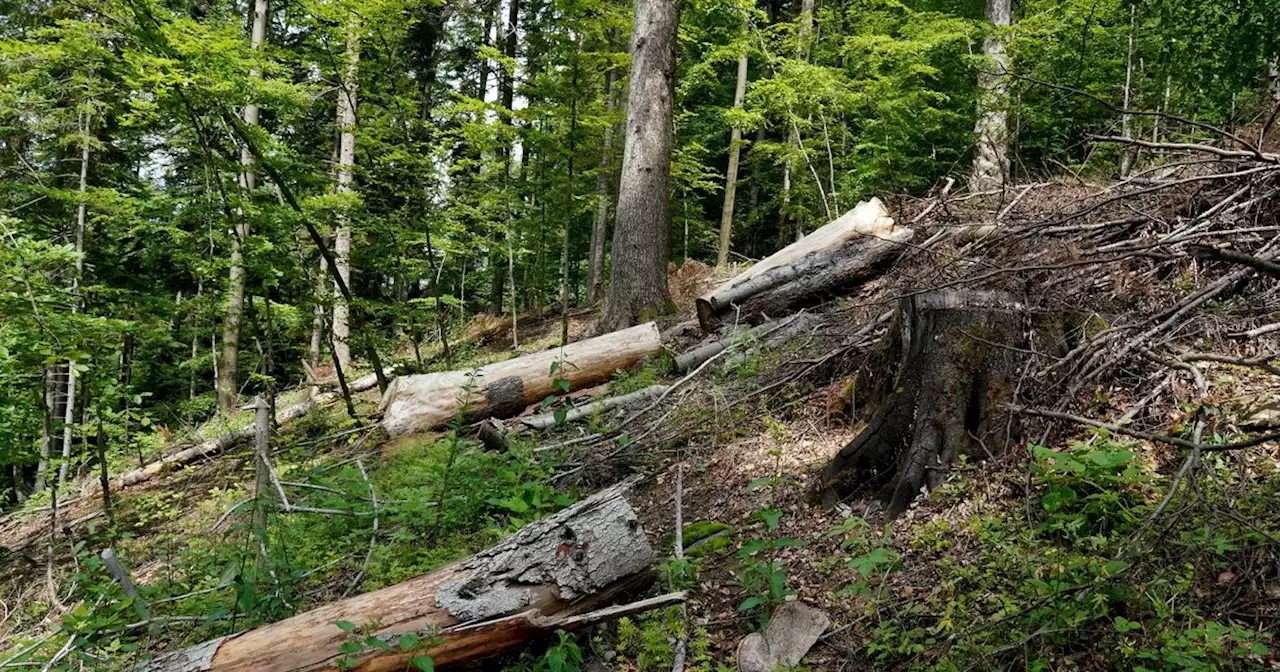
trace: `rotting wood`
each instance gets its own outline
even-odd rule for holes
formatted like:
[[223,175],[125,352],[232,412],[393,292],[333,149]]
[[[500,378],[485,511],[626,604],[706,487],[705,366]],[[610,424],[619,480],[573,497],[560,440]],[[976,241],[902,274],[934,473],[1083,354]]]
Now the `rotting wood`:
[[[644,358],[660,354],[663,346],[655,323],[647,323],[571,344],[468,371],[454,371],[397,377],[382,401],[383,425],[392,437],[428,430],[452,421],[460,411],[465,411],[466,420],[473,421],[487,417],[510,418],[524,411],[527,406],[564,390],[556,386],[556,379],[567,381],[569,392],[608,380],[615,371],[628,369]],[[554,374],[551,369],[553,363],[558,363]]]
[[[568,410],[563,420],[564,424],[575,422],[588,418],[597,413],[606,413],[615,409],[629,407],[653,399],[667,390],[666,385],[653,385],[627,394],[593,400]],[[540,430],[551,428],[557,424],[554,412],[516,418],[512,431],[524,428]]]
[[861,203],[854,209],[754,265],[746,271],[697,299],[698,320],[704,331],[711,332],[720,327],[721,317],[738,306],[738,317],[754,316],[770,311],[779,315],[801,302],[825,295],[875,275],[881,265],[902,251],[902,245],[912,237],[912,230],[898,227],[877,198]]
[[811,485],[811,497],[830,506],[844,496],[871,491],[886,503],[890,518],[902,514],[922,489],[931,490],[942,481],[951,462],[961,453],[980,459],[1000,454],[1017,435],[1018,427],[1002,404],[1012,395],[1016,370],[1028,351],[1023,328],[1028,310],[1016,298],[999,292],[936,290],[902,298],[894,325],[887,331],[889,356],[900,363],[890,385],[890,391],[865,428],[828,463]]
[[338,669],[339,649],[348,636],[336,623],[379,624],[371,635],[393,643],[403,634],[415,633],[433,644],[420,651],[372,650],[356,655],[359,670],[401,670],[413,655],[430,655],[437,666],[477,660],[499,654],[537,636],[683,600],[680,593],[621,607],[600,608],[601,602],[630,584],[629,579],[644,572],[657,558],[625,494],[636,481],[632,479],[600,492],[567,509],[526,526],[497,545],[461,562],[377,591],[334,602],[285,620],[174,652],[138,666],[144,672],[192,672],[202,670],[273,672]]

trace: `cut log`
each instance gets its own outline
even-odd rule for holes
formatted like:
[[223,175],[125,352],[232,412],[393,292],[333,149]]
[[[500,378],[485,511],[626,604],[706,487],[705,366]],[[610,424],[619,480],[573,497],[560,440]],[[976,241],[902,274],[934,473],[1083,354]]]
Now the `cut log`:
[[719,328],[722,316],[734,309],[741,322],[762,314],[780,315],[795,306],[822,300],[834,292],[874,276],[903,250],[903,244],[913,236],[912,230],[897,227],[879,200],[874,199],[861,203],[849,212],[756,264],[746,271],[697,299],[699,324],[707,333]]
[[[482,659],[503,653],[534,637],[548,635],[556,629],[572,629],[602,618],[629,613],[627,608],[611,608],[584,614],[629,584],[629,579],[644,571],[657,559],[633,510],[624,497],[634,480],[616,485],[550,517],[531,523],[499,544],[466,560],[405,582],[329,604],[279,622],[208,642],[143,663],[138,669],[146,672],[245,671],[265,672],[336,670],[340,659],[354,660],[356,670],[404,670],[413,656],[427,654],[439,666]],[[372,649],[349,657],[338,653],[348,634],[336,625],[340,620],[377,629],[367,633],[394,644],[404,634],[417,634],[426,645],[419,651]],[[669,597],[644,604],[646,608],[671,603]]]
[[846,496],[877,491],[891,518],[901,514],[922,490],[932,490],[942,481],[951,462],[961,454],[983,459],[1003,452],[1017,438],[1018,424],[1001,405],[1009,400],[1018,366],[1028,349],[1024,323],[1028,316],[1024,306],[1010,295],[995,292],[938,290],[902,299],[886,337],[897,366],[887,399],[879,406],[866,427],[826,465],[812,485],[811,496],[816,501],[830,506]]
[[[609,379],[615,371],[628,369],[642,359],[662,353],[662,343],[655,323],[647,323],[553,349],[467,371],[456,371],[397,377],[388,389],[382,403],[384,426],[392,437],[428,430],[452,421],[462,409],[468,422],[490,417],[510,418],[524,411],[527,406],[563,390],[555,386],[555,379],[567,380],[570,391],[597,384]],[[554,375],[550,366],[559,361]]]
[[[636,405],[654,398],[668,390],[666,385],[654,385],[627,394],[599,399],[574,407],[567,412],[564,419],[565,424],[579,421],[590,417],[596,413],[606,413],[615,409]],[[522,427],[540,430],[547,429],[556,425],[555,412],[518,418],[513,431]]]

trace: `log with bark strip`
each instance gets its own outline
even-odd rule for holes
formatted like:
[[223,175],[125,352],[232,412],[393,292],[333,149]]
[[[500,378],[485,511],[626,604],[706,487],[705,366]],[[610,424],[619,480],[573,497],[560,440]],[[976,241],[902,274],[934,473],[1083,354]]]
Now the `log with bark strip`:
[[[467,371],[454,371],[397,377],[389,387],[382,403],[384,427],[392,437],[428,430],[451,421],[464,408],[468,422],[488,417],[510,418],[553,393],[576,390],[608,380],[615,371],[628,369],[645,357],[657,355],[663,351],[660,335],[654,322],[605,334],[557,348]],[[567,381],[569,389],[556,388],[556,379]],[[558,363],[554,374],[551,369],[553,363]]]
[[707,333],[719,329],[725,315],[732,312],[739,321],[753,321],[764,315],[780,316],[799,306],[816,303],[879,274],[900,252],[913,235],[913,230],[897,227],[878,198],[861,203],[849,212],[758,263],[739,275],[697,299],[699,324]]
[[[558,629],[572,630],[598,620],[671,603],[683,598],[677,594],[621,607],[600,607],[624,589],[634,588],[656,558],[634,511],[624,497],[634,480],[613,486],[550,517],[531,523],[499,544],[464,561],[399,584],[332,603],[279,622],[208,642],[143,663],[138,670],[148,672],[337,670],[340,658],[362,671],[406,669],[412,656],[429,655],[437,666],[474,661],[503,653],[535,637],[547,635]],[[386,650],[376,646],[346,657],[338,651],[349,635],[336,624],[341,621],[373,629],[365,633],[394,644]],[[404,635],[413,633],[424,643],[423,649],[407,651],[393,645]]]

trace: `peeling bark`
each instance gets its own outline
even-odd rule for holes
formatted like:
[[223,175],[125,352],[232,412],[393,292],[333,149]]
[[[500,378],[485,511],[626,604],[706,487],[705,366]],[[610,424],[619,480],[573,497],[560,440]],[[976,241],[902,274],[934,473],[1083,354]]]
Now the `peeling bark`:
[[[529,525],[497,545],[462,562],[380,590],[331,603],[288,619],[163,656],[138,667],[142,672],[194,672],[200,670],[275,672],[338,669],[339,649],[348,634],[335,625],[344,620],[360,626],[377,623],[373,636],[393,643],[403,634],[415,633],[434,643],[419,651],[373,650],[356,655],[359,670],[405,670],[413,655],[430,655],[439,666],[491,657],[559,628],[571,630],[599,619],[626,614],[628,608],[610,608],[583,614],[627,586],[630,580],[645,571],[657,558],[635,513],[624,497],[634,480],[610,487],[567,509]],[[667,595],[652,606],[671,602]]]

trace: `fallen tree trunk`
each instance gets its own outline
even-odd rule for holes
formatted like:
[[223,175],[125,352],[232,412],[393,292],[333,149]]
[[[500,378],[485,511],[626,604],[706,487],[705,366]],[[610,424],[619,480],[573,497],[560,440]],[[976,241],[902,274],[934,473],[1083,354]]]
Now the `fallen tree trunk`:
[[699,325],[709,333],[720,327],[721,317],[735,308],[740,321],[763,314],[779,315],[797,305],[817,300],[879,273],[883,265],[894,258],[914,233],[909,229],[897,228],[878,198],[858,204],[856,208],[758,263],[734,278],[697,299]]
[[[208,440],[195,445],[169,454],[140,468],[123,474],[116,479],[112,485],[118,489],[149,480],[164,471],[224,452],[238,443],[253,438],[255,428],[251,425]],[[303,417],[319,404],[328,403],[334,395],[322,395],[316,399],[304,401],[288,407],[277,413],[276,420],[281,424]],[[91,489],[97,485],[93,484],[88,487]]]
[[886,336],[891,355],[899,365],[889,384],[890,393],[863,430],[826,465],[811,486],[811,498],[829,506],[848,496],[873,491],[886,503],[890,518],[902,514],[922,489],[931,490],[942,481],[951,462],[961,453],[976,458],[994,457],[1017,439],[1018,425],[1002,404],[1011,397],[1016,370],[1028,351],[1024,326],[1028,311],[1011,295],[993,292],[938,290],[903,298]]
[[[579,421],[590,417],[596,413],[606,413],[615,409],[635,405],[654,398],[668,389],[666,385],[652,385],[637,391],[622,395],[593,400],[568,410],[562,422],[566,424]],[[540,431],[557,425],[555,413],[551,412],[516,419],[513,431],[523,427]]]
[[799,313],[789,317],[759,325],[756,329],[751,329],[745,325],[732,329],[729,335],[723,338],[705,343],[675,357],[675,368],[682,373],[690,371],[721,352],[737,344],[748,343],[740,352],[731,356],[729,364],[757,351],[759,344],[771,344],[788,340],[795,335],[798,329],[802,330],[813,323],[813,314]]
[[[572,391],[608,380],[616,370],[629,368],[645,357],[661,353],[662,345],[657,327],[652,322],[552,349],[485,366],[473,371],[456,371],[397,377],[390,386],[382,402],[383,424],[392,437],[423,431],[448,423],[462,410],[468,422],[490,417],[509,418],[519,414],[528,406],[554,393]],[[568,390],[556,385],[557,380],[568,381]],[[559,363],[553,373],[552,363]]]
[[[430,655],[437,666],[483,659],[509,650],[534,637],[548,635],[556,629],[574,629],[598,619],[627,614],[627,606],[593,611],[657,559],[625,495],[633,480],[614,486],[556,514],[530,524],[497,545],[462,562],[380,590],[331,603],[288,619],[172,653],[138,666],[146,672],[336,670],[341,659],[362,671],[407,669],[412,656]],[[337,623],[344,620],[367,630],[361,632],[392,644],[386,651],[375,646],[344,657],[338,650],[350,637]],[[407,652],[394,644],[405,634],[417,634],[424,646]],[[679,595],[638,603],[632,608],[663,606]]]

